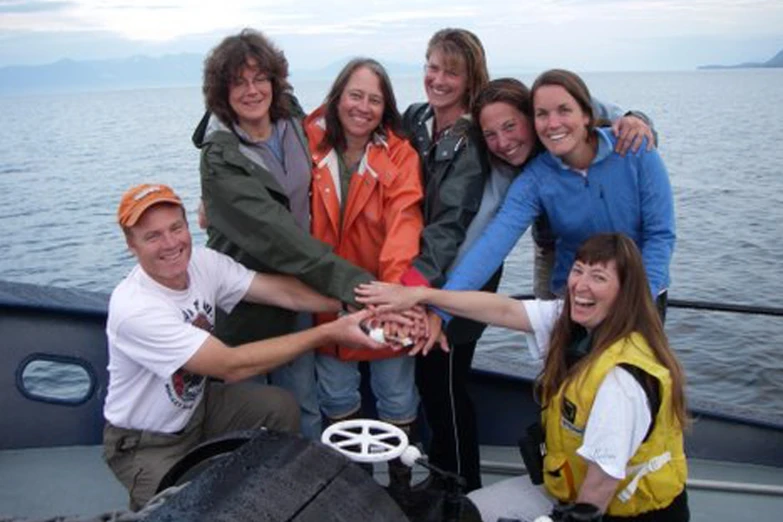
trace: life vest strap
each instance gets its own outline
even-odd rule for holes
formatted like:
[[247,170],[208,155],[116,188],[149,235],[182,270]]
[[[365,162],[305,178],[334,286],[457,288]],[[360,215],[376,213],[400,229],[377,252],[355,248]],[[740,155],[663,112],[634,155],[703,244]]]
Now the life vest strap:
[[626,471],[629,475],[634,475],[632,480],[628,484],[617,496],[622,503],[626,502],[632,497],[636,490],[641,479],[649,473],[657,471],[666,464],[671,461],[671,454],[669,451],[652,458],[645,463],[628,467]]

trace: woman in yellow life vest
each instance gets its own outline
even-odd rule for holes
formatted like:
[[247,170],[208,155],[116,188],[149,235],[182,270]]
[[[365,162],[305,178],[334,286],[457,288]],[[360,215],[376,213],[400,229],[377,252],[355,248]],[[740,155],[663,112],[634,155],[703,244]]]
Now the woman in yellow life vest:
[[377,283],[359,286],[359,300],[384,310],[403,308],[420,303],[436,306],[452,314],[528,332],[528,346],[534,358],[545,359],[538,386],[546,451],[543,461],[543,488],[533,485],[528,476],[510,479],[469,494],[487,522],[502,517],[512,517],[530,521],[555,509],[567,521],[573,508],[595,510],[595,520],[688,521],[689,515],[685,486],[687,469],[683,446],[683,426],[687,425],[683,370],[668,344],[648,286],[641,255],[632,240],[621,234],[599,234],[587,240],[580,248],[570,272],[563,301],[518,301],[501,295],[478,292],[453,292],[420,287],[405,288]]

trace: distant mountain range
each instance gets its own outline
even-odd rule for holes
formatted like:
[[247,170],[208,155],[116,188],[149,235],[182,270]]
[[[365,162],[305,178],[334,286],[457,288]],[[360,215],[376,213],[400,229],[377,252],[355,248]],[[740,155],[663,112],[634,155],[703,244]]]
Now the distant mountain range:
[[[79,61],[64,59],[51,64],[32,66],[8,66],[0,68],[0,94],[39,93],[65,91],[85,91],[140,88],[201,86],[204,56],[199,54],[177,54],[158,57],[138,56],[122,59],[87,61]],[[328,64],[321,69],[292,71],[292,76],[310,78],[334,78],[348,59]],[[419,73],[422,69],[417,65],[394,63],[384,63],[390,75],[405,75]]]
[[[0,67],[0,94],[42,93],[64,91],[81,91],[165,87],[201,86],[204,55],[192,53],[182,53],[157,57],[135,56],[129,58],[106,60],[80,61],[65,59],[46,65]],[[348,58],[330,63],[319,69],[295,70],[291,72],[294,82],[300,79],[333,79],[346,62]],[[764,68],[783,67],[783,50],[765,63],[744,63],[736,65],[701,65],[698,69]],[[404,63],[384,62],[390,76],[409,76],[421,73],[421,66]]]
[[783,68],[783,49],[774,56],[774,57],[767,61],[762,63],[754,62],[747,62],[735,65],[708,65],[700,66],[699,69],[725,69],[748,68]]
[[0,68],[0,93],[44,92],[63,91],[96,90],[119,88],[134,88],[197,85],[201,82],[203,56],[196,54],[178,54],[159,57],[138,56],[122,59],[87,61],[79,61],[64,59],[50,64],[35,66],[9,66]]

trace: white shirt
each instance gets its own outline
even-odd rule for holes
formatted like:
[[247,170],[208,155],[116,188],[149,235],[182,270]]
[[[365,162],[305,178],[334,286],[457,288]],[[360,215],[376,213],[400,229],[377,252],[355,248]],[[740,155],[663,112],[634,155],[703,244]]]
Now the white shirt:
[[[643,388],[629,372],[621,367],[615,367],[607,375],[599,387],[586,426],[582,446],[576,451],[580,456],[600,466],[605,473],[617,479],[623,479],[626,475],[626,465],[642,443],[651,423],[651,416],[648,398]],[[551,335],[554,325],[562,310],[563,300],[544,301],[540,300],[528,300],[521,303],[529,317],[532,333],[526,334],[528,347],[533,358],[537,360],[543,360],[548,352]]]
[[109,384],[103,415],[112,425],[124,428],[172,433],[183,429],[203,396],[205,377],[185,371],[183,366],[205,342],[214,328],[216,305],[228,313],[243,298],[250,286],[254,273],[221,253],[198,247],[193,249],[188,269],[188,288],[181,291],[162,286],[150,278],[138,264],[111,294],[106,332],[109,349]]

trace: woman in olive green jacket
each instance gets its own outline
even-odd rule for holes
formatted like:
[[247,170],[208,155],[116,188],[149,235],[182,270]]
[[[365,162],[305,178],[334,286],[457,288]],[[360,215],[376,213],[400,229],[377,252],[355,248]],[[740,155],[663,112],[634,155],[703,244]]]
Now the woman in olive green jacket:
[[[329,246],[313,238],[309,233],[310,223],[309,195],[311,167],[307,143],[301,124],[302,112],[287,81],[288,65],[283,53],[259,32],[245,28],[240,34],[226,38],[211,53],[206,61],[203,87],[207,112],[193,135],[193,142],[201,151],[200,170],[203,202],[207,223],[207,246],[227,254],[247,267],[256,271],[291,274],[323,294],[354,304],[353,287],[374,277],[334,254]],[[216,335],[227,344],[234,345],[288,333],[306,326],[311,319],[276,307],[240,303],[230,315],[216,317]],[[305,436],[316,438],[320,433],[321,418],[316,396],[313,359],[311,352],[273,373],[270,380],[294,393],[302,409],[302,426]]]

